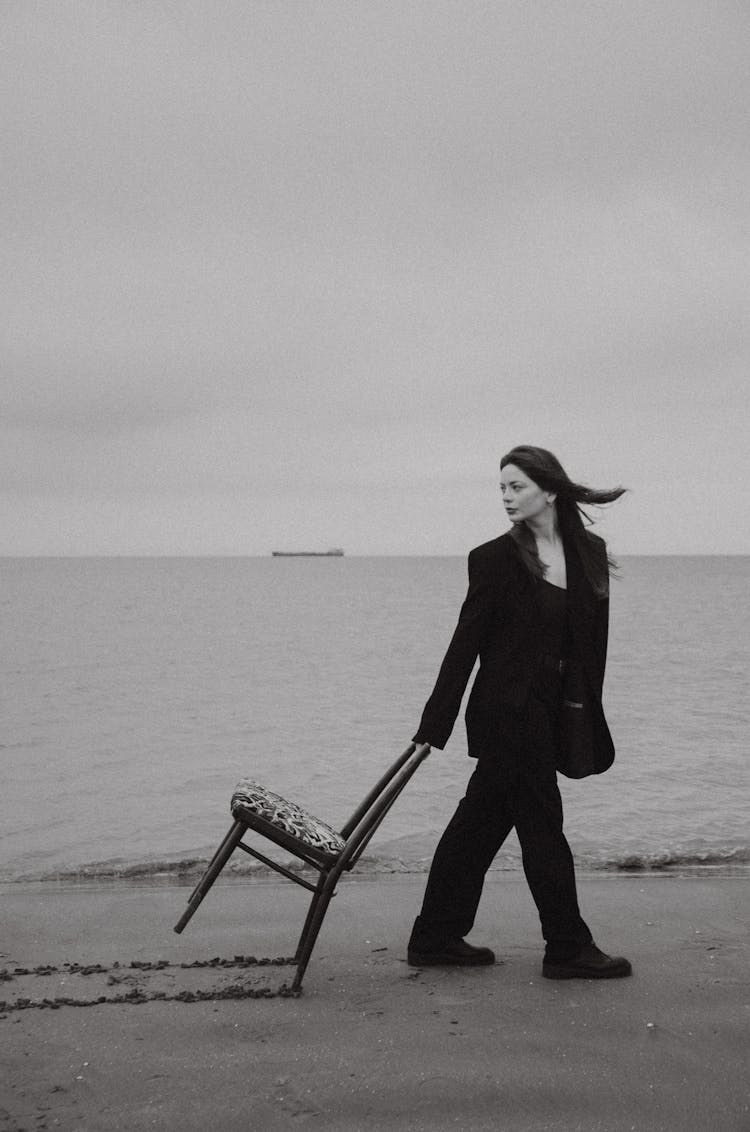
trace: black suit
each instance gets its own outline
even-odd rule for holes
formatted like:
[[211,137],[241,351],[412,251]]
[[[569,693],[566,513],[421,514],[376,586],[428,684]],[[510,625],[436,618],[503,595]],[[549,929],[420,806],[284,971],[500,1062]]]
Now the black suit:
[[[467,704],[466,719],[469,755],[476,758],[486,752],[501,753],[504,742],[514,746],[518,739],[519,720],[537,670],[539,659],[540,624],[536,582],[520,558],[518,545],[509,532],[472,550],[469,555],[469,587],[454,633],[414,739],[442,749],[451,734],[467,684],[477,658],[481,663]],[[579,557],[572,548],[566,547],[571,664],[576,665],[585,677],[594,722],[596,771],[606,770],[613,762],[614,749],[601,704],[608,636],[608,599],[597,599],[584,574]],[[589,534],[602,560],[606,563],[606,549],[603,540]]]
[[[469,754],[479,760],[465,795],[439,844],[432,865],[423,907],[412,934],[411,944],[417,951],[438,948],[448,940],[463,937],[472,927],[487,868],[514,825],[521,843],[524,869],[540,914],[549,959],[566,959],[592,938],[578,911],[572,856],[563,832],[562,806],[556,778],[557,720],[562,694],[561,675],[540,666],[544,635],[538,588],[541,584],[524,565],[516,542],[509,532],[471,551],[469,558],[469,587],[455,630],[414,740],[442,748],[450,736],[475,661],[481,662],[465,709]],[[613,762],[614,750],[601,703],[607,643],[608,599],[595,597],[575,549],[565,545],[568,592],[568,666],[584,684],[594,738],[591,772],[603,771]],[[604,541],[589,534],[603,563],[607,560]]]

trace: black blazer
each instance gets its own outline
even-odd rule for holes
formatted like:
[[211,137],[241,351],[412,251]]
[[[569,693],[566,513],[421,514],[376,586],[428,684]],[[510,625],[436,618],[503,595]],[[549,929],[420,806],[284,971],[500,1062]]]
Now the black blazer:
[[[466,686],[478,657],[480,664],[465,711],[469,755],[502,754],[503,749],[520,742],[524,708],[540,658],[542,629],[537,594],[539,584],[522,562],[517,542],[509,532],[472,550],[468,558],[469,583],[468,592],[433,691],[425,707],[414,741],[444,748],[452,731]],[[593,744],[590,773],[600,773],[612,764],[615,752],[602,707],[602,694],[607,648],[609,600],[597,597],[585,575],[578,554],[572,546],[565,545],[570,629],[570,674],[577,682],[576,697],[584,696]],[[603,560],[607,561],[604,540],[588,532]]]

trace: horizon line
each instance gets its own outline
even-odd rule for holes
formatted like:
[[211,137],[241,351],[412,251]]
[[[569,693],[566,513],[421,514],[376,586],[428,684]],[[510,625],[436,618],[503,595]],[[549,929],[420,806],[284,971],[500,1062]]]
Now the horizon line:
[[[189,559],[220,559],[235,558],[270,559],[276,557],[270,552],[255,553],[235,552],[200,552],[186,553],[182,552],[72,553],[10,553],[0,553],[0,559]],[[617,552],[618,558],[641,557],[668,558],[750,557],[749,551],[667,551]],[[408,553],[404,552],[354,552],[341,555],[328,555],[321,553],[309,557],[332,558],[336,560],[358,558],[465,558],[468,552],[445,552]],[[304,553],[282,557],[308,557]]]

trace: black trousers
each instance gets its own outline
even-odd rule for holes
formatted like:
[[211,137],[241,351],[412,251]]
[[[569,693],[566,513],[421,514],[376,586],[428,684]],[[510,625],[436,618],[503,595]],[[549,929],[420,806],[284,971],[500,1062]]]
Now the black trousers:
[[574,955],[593,937],[579,912],[572,855],[563,831],[563,809],[555,772],[555,723],[559,692],[559,682],[548,677],[533,693],[526,708],[523,728],[524,738],[518,749],[481,757],[468,784],[467,790],[439,843],[432,862],[421,912],[414,925],[409,946],[422,951],[436,950],[448,941],[464,937],[472,928],[482,892],[485,874],[514,825],[521,845],[524,872],[539,913],[547,958],[560,961]]

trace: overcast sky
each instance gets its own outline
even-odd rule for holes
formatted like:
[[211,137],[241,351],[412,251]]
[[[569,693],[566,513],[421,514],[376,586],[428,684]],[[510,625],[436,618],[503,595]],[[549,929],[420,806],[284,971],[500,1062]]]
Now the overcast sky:
[[517,442],[552,447],[574,477],[598,486],[628,485],[632,492],[607,512],[602,527],[616,553],[750,553],[750,332],[750,7],[744,1],[639,0],[387,0],[152,0],[4,0],[0,8],[3,277],[0,431],[0,554],[266,554],[273,548],[344,546],[348,553],[459,554],[506,528],[497,489],[499,457]]

